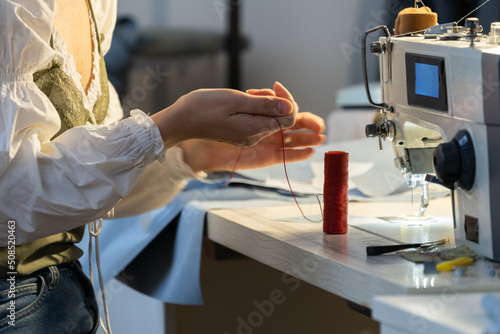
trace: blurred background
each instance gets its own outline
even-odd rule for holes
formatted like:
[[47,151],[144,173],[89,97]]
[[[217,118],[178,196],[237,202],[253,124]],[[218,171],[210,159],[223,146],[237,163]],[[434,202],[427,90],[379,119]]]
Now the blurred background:
[[[110,64],[118,64],[117,69],[123,80],[124,65],[128,64],[127,87],[118,88],[124,98],[125,109],[131,109],[139,106],[153,113],[171,103],[181,95],[199,87],[228,87],[242,89],[272,87],[274,81],[280,81],[291,91],[303,111],[310,111],[326,117],[342,103],[337,100],[339,91],[343,94],[343,89],[362,82],[363,78],[361,66],[361,38],[364,31],[377,25],[387,25],[391,28],[398,12],[403,8],[414,6],[415,0],[368,0],[335,1],[315,0],[308,1],[288,0],[191,0],[187,1],[173,0],[118,0],[118,17],[133,19],[134,30],[127,29],[127,24],[119,25],[113,44],[115,51],[120,48],[118,40],[128,45],[132,58],[120,61],[120,53],[116,52]],[[438,21],[442,23],[457,20],[483,2],[474,0],[428,0],[423,2],[438,13]],[[481,18],[494,22],[499,11],[499,3],[491,2],[475,13]],[[378,80],[376,56],[369,56],[369,77],[373,82]],[[161,72],[158,85],[145,85],[146,78],[152,72]],[[238,51],[238,65],[231,65],[235,54],[230,49]],[[238,23],[231,25],[231,17],[238,17]],[[364,90],[361,90],[360,100],[365,104]]]
[[[311,111],[325,117],[336,107],[336,93],[349,85],[362,82],[361,61],[361,36],[366,29],[381,24],[388,24],[401,8],[412,5],[413,1],[397,1],[393,3],[383,0],[321,1],[276,0],[272,1],[256,0],[249,1],[211,0],[170,1],[160,0],[145,0],[140,2],[131,0],[119,0],[118,17],[132,17],[140,34],[138,45],[135,50],[128,86],[128,97],[124,101],[125,107],[145,106],[152,108],[151,112],[160,107],[160,97],[169,101],[198,87],[233,87],[228,81],[228,66],[227,37],[230,32],[230,18],[238,6],[240,47],[239,89],[272,87],[274,81],[280,81],[291,91],[301,107],[301,111]],[[145,92],[139,88],[148,72],[144,71],[144,65],[157,70],[160,63],[162,73],[169,73],[169,77],[152,90]],[[375,71],[372,78],[377,79]]]

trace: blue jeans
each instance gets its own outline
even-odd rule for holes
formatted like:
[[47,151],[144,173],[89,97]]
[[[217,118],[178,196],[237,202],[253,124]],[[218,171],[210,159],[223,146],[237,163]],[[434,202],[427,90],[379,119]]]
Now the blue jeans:
[[98,308],[93,289],[88,279],[82,271],[79,262],[73,262],[61,265],[49,267],[30,275],[22,276],[11,276],[0,278],[0,333],[46,334],[65,333],[95,333],[98,326]]

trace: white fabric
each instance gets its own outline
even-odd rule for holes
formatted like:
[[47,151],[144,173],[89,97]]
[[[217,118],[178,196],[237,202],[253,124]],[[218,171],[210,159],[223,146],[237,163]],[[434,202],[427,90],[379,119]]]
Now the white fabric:
[[[123,208],[127,214],[140,213],[162,204],[182,188],[184,178],[195,175],[182,161],[182,154],[175,150],[166,158],[178,160],[162,164],[153,162],[163,158],[165,152],[158,128],[143,112],[135,110],[130,118],[115,122],[123,114],[114,88],[110,89],[110,108],[105,125],[88,125],[70,129],[54,140],[50,141],[60,128],[60,120],[57,112],[49,100],[33,82],[33,73],[50,65],[53,58],[62,54],[52,49],[49,43],[51,35],[54,31],[53,22],[56,5],[55,0],[1,0],[0,5],[0,29],[2,36],[0,47],[0,221],[16,220],[16,244],[20,245],[42,237],[71,229],[103,216],[122,198],[119,208]],[[99,31],[106,36],[101,50],[105,53],[109,48],[116,17],[116,0],[92,2]],[[138,184],[130,201],[125,197],[136,183],[152,184],[151,177],[156,181],[154,195],[149,194]],[[0,233],[0,247],[6,246],[7,236],[5,228]],[[144,201],[154,196],[159,196],[162,200]],[[134,210],[133,203],[141,206]],[[123,215],[117,210],[117,216]]]

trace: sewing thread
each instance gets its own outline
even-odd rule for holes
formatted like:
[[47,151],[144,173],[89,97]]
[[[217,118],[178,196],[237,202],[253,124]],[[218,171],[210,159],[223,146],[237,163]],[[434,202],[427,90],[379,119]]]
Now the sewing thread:
[[342,234],[347,233],[348,193],[348,164],[349,154],[341,151],[330,151],[325,153],[324,162],[324,190],[323,229],[324,233],[333,234]]

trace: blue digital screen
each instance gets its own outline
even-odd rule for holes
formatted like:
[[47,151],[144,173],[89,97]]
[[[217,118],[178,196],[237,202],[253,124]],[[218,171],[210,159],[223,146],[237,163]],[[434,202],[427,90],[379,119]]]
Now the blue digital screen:
[[422,95],[430,97],[439,98],[439,66],[435,65],[421,63],[415,62],[415,94]]

